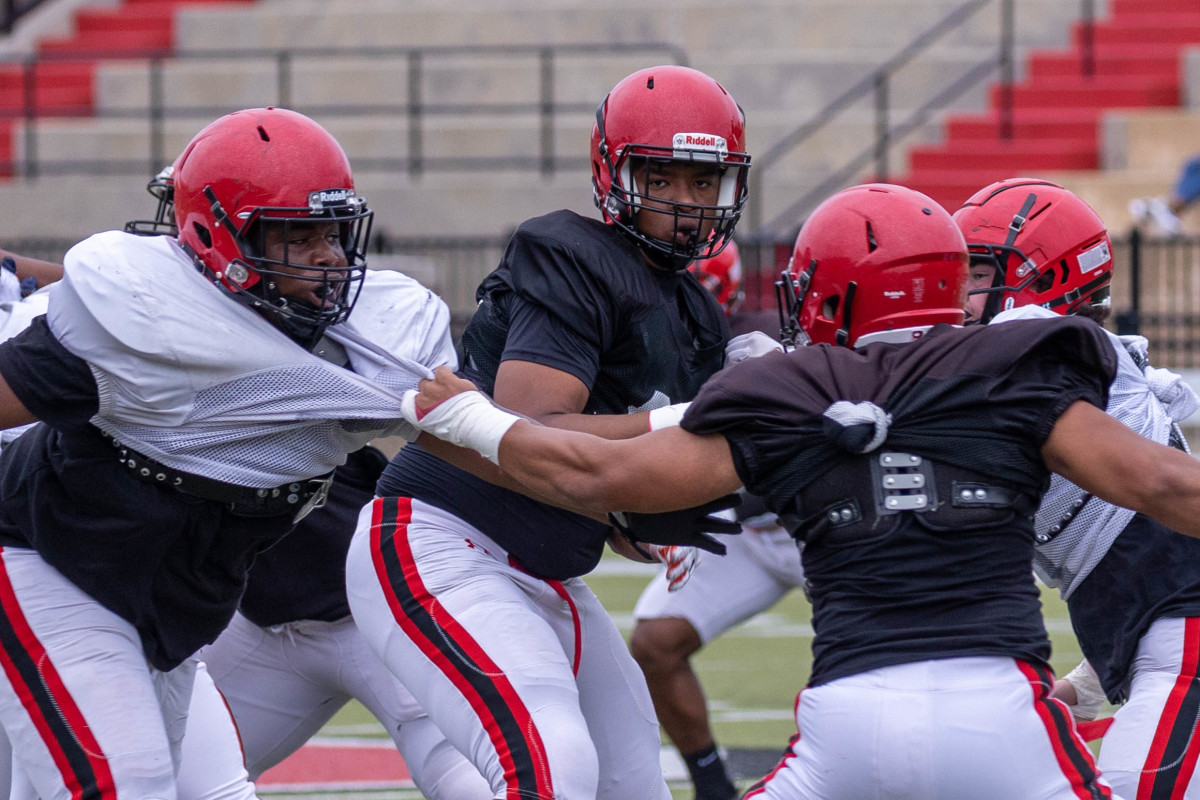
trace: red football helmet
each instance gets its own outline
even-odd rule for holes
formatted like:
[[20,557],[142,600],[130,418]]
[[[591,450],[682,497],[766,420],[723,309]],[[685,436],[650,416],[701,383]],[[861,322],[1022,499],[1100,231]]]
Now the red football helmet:
[[1025,178],[1001,180],[977,192],[953,216],[965,238],[973,261],[985,262],[997,266],[991,288],[974,289],[969,293],[988,295],[979,320],[985,323],[1002,310],[1036,303],[1062,314],[1073,314],[1088,306],[1108,308],[1112,271],[1112,245],[1104,223],[1091,207],[1071,192],[1052,182]]
[[132,220],[126,223],[125,231],[146,236],[164,235],[177,236],[174,206],[174,198],[173,165],[167,165],[147,183],[147,190],[158,202],[154,220]]
[[[712,257],[728,244],[746,201],[750,156],[744,152],[744,114],[726,90],[708,75],[686,67],[669,65],[640,70],[625,78],[610,91],[597,110],[591,145],[594,199],[606,222],[615,225],[632,238],[654,263],[669,269],[684,269],[693,259]],[[650,183],[650,171],[669,163],[712,165],[718,187],[712,204],[678,203],[655,198]],[[638,213],[660,213],[673,218],[673,233],[667,238],[657,238],[642,232],[636,223]],[[699,233],[704,225],[711,224],[711,233],[704,237]]]
[[[373,213],[356,193],[349,163],[339,143],[320,125],[299,113],[275,107],[238,111],[214,121],[195,136],[175,162],[173,173],[175,212],[180,241],[192,254],[200,268],[233,297],[268,315],[297,342],[311,348],[328,326],[341,323],[349,316],[366,273],[365,247]],[[290,244],[302,226],[334,222],[345,263],[319,266],[289,262]],[[311,293],[322,301],[317,304],[281,294],[276,281],[282,278],[317,283]],[[268,240],[282,246],[282,257],[267,258]]]
[[778,285],[784,343],[827,343],[853,347],[875,341],[903,342],[918,338],[931,326],[939,323],[962,324],[968,261],[966,244],[948,212],[927,196],[905,187],[885,184],[866,184],[843,190],[823,202],[805,222],[797,238],[789,266]]
[[704,287],[712,294],[728,315],[736,311],[745,297],[742,287],[743,275],[740,255],[736,242],[730,241],[725,249],[715,256],[693,262],[690,269]]

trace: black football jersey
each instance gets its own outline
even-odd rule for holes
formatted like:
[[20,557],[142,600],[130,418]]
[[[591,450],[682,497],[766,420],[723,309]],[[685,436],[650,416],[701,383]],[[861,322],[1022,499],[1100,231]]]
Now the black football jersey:
[[[584,413],[623,414],[692,399],[705,381],[722,367],[729,330],[722,309],[690,273],[655,270],[647,266],[636,247],[615,228],[564,210],[524,222],[516,231],[497,269],[482,282],[476,295],[480,305],[462,337],[463,374],[491,395],[499,365],[506,360],[521,360],[548,366],[575,376],[591,389]],[[507,550],[532,574],[558,580],[591,571],[602,554],[608,526],[485,483],[436,459],[418,447],[409,445],[391,462],[378,486],[379,494],[413,497],[453,513],[484,532]]]
[[[952,656],[999,655],[1044,662],[1050,654],[1032,574],[1033,535],[1032,512],[1050,477],[1039,452],[1060,414],[1079,399],[1104,408],[1115,365],[1113,350],[1099,327],[1086,320],[1062,318],[965,329],[937,326],[920,342],[899,345],[877,344],[857,350],[819,345],[750,360],[722,372],[706,385],[685,415],[681,426],[697,434],[722,433],[729,441],[736,468],[750,492],[759,493],[804,544],[803,562],[814,610],[814,684],[892,664]],[[932,462],[935,473],[970,475],[1027,500],[1021,513],[1006,512],[969,524],[947,525],[949,498],[938,496],[936,511],[880,514],[872,501],[871,462],[888,452],[908,453]],[[892,415],[886,439],[877,449],[861,455],[844,450],[827,433],[825,411],[836,401],[870,401]],[[801,499],[816,491],[837,494],[829,477],[867,488],[856,536],[840,536],[821,523],[823,508],[805,508]]]
[[705,380],[721,367],[729,330],[722,310],[690,273],[648,269],[635,247],[614,227],[564,210],[528,221],[515,233],[498,268],[481,283],[476,296],[479,306],[462,338],[464,375],[490,395],[501,360],[524,360],[571,373],[591,389],[584,413],[620,414],[693,398]]
[[1177,533],[1141,514],[1136,514],[1112,543],[1104,556],[1072,594],[1067,603],[1073,627],[1082,650],[1096,671],[1110,701],[1120,703],[1128,699],[1132,666],[1141,638],[1155,620],[1165,618],[1200,617],[1200,540]]

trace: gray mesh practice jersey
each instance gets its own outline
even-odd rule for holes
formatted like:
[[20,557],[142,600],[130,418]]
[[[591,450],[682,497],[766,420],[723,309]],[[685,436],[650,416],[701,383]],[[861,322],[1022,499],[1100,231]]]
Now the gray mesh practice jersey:
[[351,320],[328,330],[326,336],[346,351],[349,362],[345,369],[299,347],[261,315],[224,295],[200,274],[174,239],[109,232],[92,236],[67,252],[64,278],[51,295],[47,319],[55,339],[92,368],[100,403],[92,424],[134,449],[175,469],[258,489],[331,472],[351,452],[379,436],[416,434],[399,414],[402,393],[433,373],[419,359],[441,343],[422,341],[446,314],[444,303],[400,273],[370,273]]
[[[1064,599],[1069,599],[1074,591],[1106,554],[1113,542],[1134,516],[1135,512],[1094,498],[1088,500],[1076,516],[1056,535],[1051,531],[1086,493],[1060,476],[1054,475],[1035,518],[1035,532],[1048,540],[1037,545],[1034,564],[1040,577],[1050,586],[1059,589]],[[1117,359],[1117,373],[1110,387],[1106,413],[1140,435],[1161,444],[1168,444],[1175,423],[1172,414],[1186,416],[1196,405],[1176,400],[1171,409],[1159,399],[1150,383],[1144,366],[1136,363],[1119,338],[1108,332]],[[1015,319],[1055,318],[1054,312],[1033,305],[998,314],[992,325]],[[1176,385],[1191,393],[1181,382]]]
[[[0,345],[0,373],[28,409],[43,420],[0,452],[0,545],[30,548],[91,597],[135,626],[151,665],[169,671],[225,628],[241,596],[254,555],[276,543],[293,525],[291,512],[262,517],[241,516],[226,504],[137,479],[98,427],[173,468],[253,488],[326,473],[375,435],[398,430],[400,390],[437,365],[454,362],[446,306],[423,287],[398,273],[370,273],[351,321],[331,330],[328,338],[347,355],[336,365],[302,349],[253,311],[230,298],[203,278],[172,241],[108,233],[93,237],[70,251],[66,279],[51,290],[48,316],[37,317],[25,332]],[[304,555],[316,558],[329,551],[311,547]]]

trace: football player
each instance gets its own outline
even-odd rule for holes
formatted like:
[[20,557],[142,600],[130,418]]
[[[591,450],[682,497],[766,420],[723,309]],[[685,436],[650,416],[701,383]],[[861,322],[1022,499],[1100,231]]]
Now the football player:
[[[404,688],[362,644],[345,603],[344,574],[345,551],[359,511],[369,500],[387,457],[369,445],[349,455],[345,464],[337,468],[326,505],[305,517],[285,539],[257,556],[235,618],[214,644],[205,647],[196,672],[177,781],[178,795],[184,800],[233,800],[256,797],[253,780],[298,749],[351,698],[358,699],[380,719],[403,757],[415,783],[426,797],[447,800],[491,797],[490,791],[474,767],[447,743]],[[384,293],[394,313],[408,320],[410,330],[443,351],[427,354],[430,361],[455,365],[445,304],[428,304],[428,291],[412,282]],[[124,230],[142,235],[175,235],[173,166],[165,167],[146,186],[159,203],[153,219],[129,221]],[[19,306],[0,302],[0,309],[12,308],[0,330],[0,340],[10,338],[46,309],[47,292],[38,292]],[[37,797],[18,770],[14,797]],[[12,758],[5,740],[2,764]],[[213,685],[212,672],[221,674],[221,686]],[[61,278],[61,265],[38,262],[56,269]],[[22,429],[0,432],[1,439]],[[444,335],[440,343],[433,334],[440,329]],[[407,301],[414,306],[406,310],[399,304]]]
[[[180,795],[189,800],[251,800],[258,795],[245,769],[237,730],[223,700],[202,663],[197,663],[188,713],[190,728],[201,731],[205,744],[206,775]],[[13,252],[0,251],[0,328],[0,341],[6,340],[25,330],[34,319],[45,314],[49,303],[49,286],[62,278],[63,268],[61,264],[29,258]],[[0,791],[16,800],[36,800],[38,795],[20,765],[13,763],[11,744],[0,730]],[[0,445],[15,440],[31,426],[27,425],[0,431]],[[174,236],[173,207],[167,206],[170,212],[169,231]],[[161,174],[149,186],[153,195],[156,184],[161,185]],[[150,223],[129,223],[127,230]],[[163,218],[163,207],[160,198],[159,216]],[[145,233],[169,232],[165,228]]]
[[[696,791],[696,800],[731,800],[737,793],[718,751],[710,725],[704,691],[689,661],[695,652],[733,626],[775,605],[787,592],[804,584],[797,544],[758,499],[747,495],[735,512],[744,535],[729,539],[724,556],[694,549],[696,560],[690,571],[664,569],[645,589],[634,608],[635,623],[629,649],[644,672],[660,723],[680,753]],[[694,263],[690,268],[726,311],[732,333],[747,334],[772,324],[778,332],[778,315],[739,311],[743,297],[741,259],[733,241],[720,255]],[[783,347],[765,339],[760,341],[766,351]]]
[[[1055,694],[1068,702],[1079,719],[1093,719],[1106,698],[1121,705],[1104,739],[1096,761],[1115,790],[1124,797],[1200,797],[1200,781],[1194,777],[1200,746],[1193,704],[1200,698],[1200,541],[1181,536],[1144,515],[1093,496],[1061,476],[1054,476],[1036,516],[1035,567],[1040,577],[1064,597],[1086,661],[1056,684]],[[985,321],[997,322],[1075,314],[1102,323],[1110,314],[1109,287],[1113,269],[1112,246],[1104,223],[1084,201],[1060,186],[1044,180],[1020,178],[997,182],[975,193],[954,216],[967,241],[974,267],[989,277],[973,296]],[[1107,336],[1119,366],[1108,392],[1107,414],[1145,438],[1187,452],[1188,446],[1177,424],[1200,407],[1200,400],[1179,375],[1149,365],[1146,338]]]
[[[13,337],[28,327],[34,318],[45,313],[48,303],[49,291],[44,287],[39,291],[27,292],[28,282],[36,274],[45,281],[46,287],[61,278],[61,265],[25,257],[13,252],[0,249],[0,341]],[[14,784],[22,788],[26,783],[19,771],[14,775],[13,771],[11,745],[0,728],[0,795],[10,795]],[[0,431],[0,446],[18,437],[28,426]]]
[[[378,487],[383,498],[364,512],[346,564],[351,608],[359,628],[455,745],[473,759],[499,797],[667,800],[669,794],[659,764],[659,729],[644,679],[608,614],[580,578],[595,567],[612,532],[607,523],[554,508],[482,482],[436,458],[445,445],[434,440],[429,448],[406,446],[388,467]],[[728,244],[746,201],[748,164],[742,111],[722,86],[705,74],[682,66],[660,66],[638,71],[618,83],[598,107],[591,145],[594,196],[603,219],[590,219],[565,210],[528,220],[515,233],[499,266],[477,288],[478,309],[463,336],[464,371],[506,406],[552,426],[584,430],[610,438],[629,438],[661,424],[722,366],[729,331],[722,309],[686,268],[693,260],[715,255]],[[687,552],[664,550],[661,558],[686,569]]]
[[[353,453],[335,471],[326,504],[301,520],[289,535],[256,558],[236,615],[217,641],[201,650],[203,673],[198,672],[211,686],[216,675],[222,700],[217,713],[211,710],[207,691],[194,690],[178,778],[179,795],[182,799],[211,800],[232,796],[221,787],[238,786],[237,775],[252,781],[300,748],[351,699],[357,699],[376,716],[396,744],[417,787],[430,800],[482,800],[492,795],[478,771],[444,739],[407,690],[366,647],[351,619],[345,597],[345,554],[359,510],[374,497],[374,487],[387,460],[380,451],[369,445]],[[415,281],[400,280],[397,291],[383,292],[391,314],[406,321],[414,340],[410,348],[430,363],[457,364],[450,337],[448,308]],[[154,219],[128,222],[126,230],[146,235],[175,235],[173,166],[159,172],[146,187],[159,202]],[[224,728],[235,722],[240,751],[235,772],[215,743],[223,740]]]
[[1033,514],[1052,470],[1115,504],[1139,510],[1180,531],[1200,538],[1200,464],[1183,452],[1143,438],[1102,412],[1118,365],[1107,335],[1091,322],[1071,317],[962,328],[968,249],[952,218],[931,199],[901,187],[866,185],[835,194],[814,212],[800,232],[783,291],[797,336],[816,345],[740,362],[708,381],[677,426],[622,442],[536,425],[497,407],[446,369],[406,398],[406,416],[426,431],[479,451],[539,494],[578,508],[649,513],[696,505],[742,485],[765,500],[805,546],[802,556],[814,611],[814,670],[796,705],[798,731],[783,762],[746,796],[795,800],[877,796],[882,785],[894,797],[1051,798],[1111,797],[1063,704],[1050,696],[1049,644],[1030,567],[1034,544]]
[[[440,363],[412,350],[413,334],[393,316],[384,294],[405,290],[387,273],[367,279],[363,253],[372,213],[355,191],[349,165],[337,141],[311,119],[283,109],[251,109],[222,117],[197,134],[173,166],[178,238],[103,232],[73,247],[65,259],[65,278],[52,290],[47,314],[0,348],[0,424],[6,427],[42,420],[0,453],[0,600],[5,612],[0,630],[0,718],[22,766],[43,798],[102,792],[157,797],[175,797],[175,774],[199,647],[215,638],[233,615],[253,555],[274,543],[325,496],[328,474],[351,453],[376,436],[416,433],[398,417],[398,392]],[[350,321],[364,280],[374,285]]]

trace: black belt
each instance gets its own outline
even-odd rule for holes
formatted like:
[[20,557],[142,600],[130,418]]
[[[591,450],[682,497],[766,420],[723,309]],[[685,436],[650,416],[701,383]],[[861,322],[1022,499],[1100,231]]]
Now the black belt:
[[176,470],[129,448],[102,430],[101,435],[112,443],[118,454],[118,461],[128,467],[131,475],[144,482],[175,490],[194,497],[224,504],[233,515],[251,517],[266,517],[293,514],[296,523],[313,510],[325,504],[333,474],[294,482],[271,488],[257,488],[246,487]]

